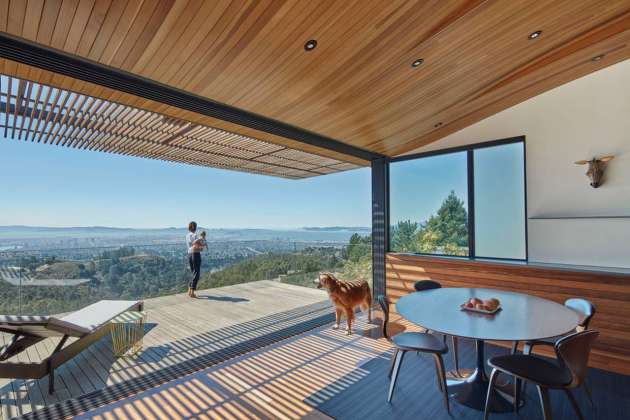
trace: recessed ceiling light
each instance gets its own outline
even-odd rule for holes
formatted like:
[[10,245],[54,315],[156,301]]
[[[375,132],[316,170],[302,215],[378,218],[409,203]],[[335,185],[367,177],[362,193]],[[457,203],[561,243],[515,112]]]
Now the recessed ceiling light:
[[315,49],[317,45],[317,41],[314,39],[310,39],[312,40],[307,41],[304,46],[305,51],[311,51]]
[[591,59],[592,60],[590,61],[597,62],[603,59],[605,55],[603,54],[596,56]]
[[541,36],[542,32],[543,31],[539,30],[532,33],[528,36],[528,39],[531,40],[535,39]]
[[412,67],[419,67],[422,63],[423,65],[424,60],[420,58],[421,59],[417,59],[412,63]]
[[439,122],[435,124],[434,127],[437,128],[443,125],[443,123],[441,122]]

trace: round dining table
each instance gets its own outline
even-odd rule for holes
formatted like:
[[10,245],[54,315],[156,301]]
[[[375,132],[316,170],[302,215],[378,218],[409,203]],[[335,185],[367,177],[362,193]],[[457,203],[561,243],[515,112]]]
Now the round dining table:
[[[529,341],[553,337],[573,331],[579,323],[578,315],[570,309],[555,302],[541,298],[524,294],[492,289],[474,288],[442,288],[412,293],[400,298],[396,305],[398,313],[404,318],[430,331],[475,340],[476,348],[476,366],[469,376],[448,380],[448,393],[457,401],[465,405],[478,410],[484,409],[489,382],[485,369],[484,343],[488,340],[501,341]],[[495,298],[500,301],[500,310],[493,315],[482,314],[464,310],[459,306],[473,298],[485,299]],[[510,391],[499,386],[492,400],[491,412],[504,412],[513,410],[513,402]]]

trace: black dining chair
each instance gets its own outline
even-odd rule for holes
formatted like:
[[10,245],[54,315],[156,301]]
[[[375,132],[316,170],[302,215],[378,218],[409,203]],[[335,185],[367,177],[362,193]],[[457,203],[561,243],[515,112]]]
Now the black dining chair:
[[418,292],[435,289],[438,289],[442,287],[441,284],[435,281],[431,280],[422,280],[420,281],[416,281],[414,284],[414,289]]
[[[576,328],[576,332],[587,330],[592,319],[596,312],[595,305],[586,299],[578,298],[566,299],[564,305],[578,314],[579,318],[579,322]],[[523,354],[530,355],[534,346],[541,345],[554,346],[556,342],[565,336],[557,336],[544,339],[524,342]],[[592,395],[587,383],[583,383],[583,388],[587,395],[590,404],[593,405]],[[516,354],[519,342],[515,340],[512,347],[512,354]],[[516,386],[520,386],[520,381],[516,380]],[[522,391],[517,394],[518,396]]]
[[[493,369],[487,394],[484,415],[484,420],[488,418],[493,391],[500,373],[504,373],[515,377],[523,381],[527,381],[536,384],[545,420],[551,419],[551,405],[548,390],[553,389],[563,390],[567,396],[578,418],[582,420],[583,416],[573,395],[570,390],[579,387],[584,383],[588,370],[588,360],[593,343],[600,333],[591,329],[573,333],[562,338],[555,343],[554,347],[557,358],[555,362],[531,355],[524,354],[506,355],[491,358],[488,363]],[[519,402],[516,394],[519,392],[519,387],[515,385],[515,409]]]
[[383,295],[377,295],[377,301],[383,313],[383,318],[382,333],[385,338],[389,339],[387,328],[389,321],[389,316],[391,301],[387,296]]
[[[418,292],[442,288],[441,284],[435,281],[431,280],[422,280],[414,283],[414,289]],[[458,342],[457,337],[451,335],[451,344],[453,355],[454,367],[455,371],[459,373],[458,352]],[[447,337],[445,334],[443,337],[445,342]]]
[[[436,368],[438,387],[443,396],[444,403],[448,413],[450,413],[445,369],[442,355],[448,352],[448,348],[443,341],[432,334],[425,332],[403,332],[390,338],[395,349],[388,376],[390,379],[390,386],[387,401],[391,402],[404,355],[409,351],[421,353],[428,353],[433,356]],[[383,335],[390,340],[387,330],[391,301],[387,296],[379,295],[377,301],[383,312]]]
[[403,332],[393,337],[392,342],[395,348],[392,365],[389,372],[390,384],[387,401],[391,402],[404,355],[409,351],[427,353],[432,355],[435,363],[438,387],[442,395],[446,410],[450,413],[445,369],[442,355],[448,353],[448,348],[442,340],[430,333],[410,332]]
[[[579,322],[576,331],[582,331],[587,330],[592,319],[596,312],[595,306],[588,300],[580,298],[572,298],[565,301],[564,305],[578,314],[579,318]],[[532,348],[536,345],[543,345],[554,346],[556,342],[565,336],[557,336],[550,338],[525,342],[523,352],[525,354],[531,354]],[[519,342],[515,340],[512,347],[512,354],[516,354]]]

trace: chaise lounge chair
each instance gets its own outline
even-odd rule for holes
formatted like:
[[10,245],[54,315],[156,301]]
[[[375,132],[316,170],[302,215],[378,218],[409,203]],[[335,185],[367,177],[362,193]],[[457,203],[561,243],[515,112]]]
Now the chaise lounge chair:
[[[102,300],[61,318],[57,318],[53,316],[6,316],[0,315],[0,332],[14,335],[7,345],[0,347],[0,378],[39,379],[49,374],[49,393],[54,393],[54,370],[81,352],[104,336],[110,331],[109,324],[112,319],[129,310],[143,310],[143,301],[122,301]],[[46,358],[40,362],[30,363],[8,362],[7,360],[43,340],[51,337],[60,337],[61,339],[52,353]],[[70,337],[78,338],[66,346],[66,343]]]

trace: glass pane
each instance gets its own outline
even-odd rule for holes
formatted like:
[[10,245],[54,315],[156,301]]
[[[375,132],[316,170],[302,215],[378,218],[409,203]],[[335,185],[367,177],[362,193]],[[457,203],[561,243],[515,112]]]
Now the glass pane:
[[467,193],[467,152],[454,153],[392,163],[390,167],[390,250],[394,252],[415,252],[448,255],[468,256]]
[[475,256],[482,257],[526,259],[525,242],[525,212],[524,143],[515,143],[495,147],[474,150],[475,231]]

